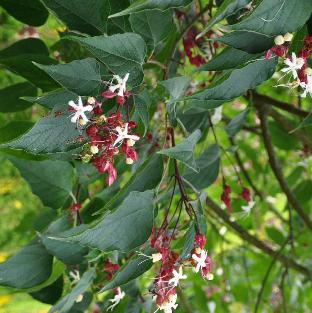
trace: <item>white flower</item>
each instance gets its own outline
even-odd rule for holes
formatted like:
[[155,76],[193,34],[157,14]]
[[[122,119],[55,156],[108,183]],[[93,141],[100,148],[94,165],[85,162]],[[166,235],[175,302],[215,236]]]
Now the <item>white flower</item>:
[[250,200],[246,206],[242,206],[242,209],[246,215],[249,215],[251,210],[254,206],[255,205],[255,201],[251,200],[251,202]]
[[123,79],[118,75],[114,75],[113,78],[114,79],[118,82],[117,83],[116,85],[111,85],[109,88],[110,91],[114,93],[115,93],[117,89],[118,91],[117,95],[123,97],[125,92],[126,92],[126,83],[129,77],[129,73],[127,73]]
[[125,296],[125,292],[121,291],[121,290],[118,286],[117,293],[114,297],[115,298],[108,300],[113,303],[111,304],[113,305],[110,305],[107,309],[107,311],[110,310],[112,311],[119,303]]
[[169,296],[169,301],[167,302],[165,302],[159,306],[159,309],[164,311],[164,313],[172,313],[172,310],[177,308],[178,306],[178,304],[176,304],[177,296],[177,294],[174,294]]
[[304,90],[302,94],[300,95],[305,98],[309,93],[311,97],[312,95],[312,75],[308,75],[307,78],[307,83],[303,82],[300,83],[300,85],[303,89]]
[[192,255],[192,259],[196,262],[197,262],[196,266],[194,270],[197,274],[201,269],[206,267],[206,261],[205,263],[207,256],[207,252],[204,250],[202,250],[200,254],[200,256],[198,256],[195,254]]
[[295,53],[292,53],[292,55],[291,59],[288,58],[283,62],[288,66],[280,70],[285,73],[287,73],[285,74],[291,73],[294,79],[298,79],[298,75],[297,71],[301,69],[303,66],[305,62],[303,58],[297,58]]
[[115,141],[113,145],[115,147],[117,145],[122,143],[124,139],[128,139],[131,140],[136,141],[140,139],[140,137],[136,135],[129,135],[128,132],[128,123],[126,123],[124,128],[122,128],[118,126],[116,127],[116,131],[118,135],[118,136]]
[[78,104],[75,104],[74,101],[69,101],[68,104],[70,106],[75,110],[75,112],[71,118],[71,122],[76,123],[81,117],[85,123],[89,121],[86,115],[85,116],[85,112],[89,111],[89,112],[93,110],[93,108],[91,105],[83,106],[82,98],[79,96],[78,100]]
[[222,106],[220,106],[216,108],[213,115],[211,117],[211,122],[214,126],[215,125],[221,121],[222,119]]
[[175,287],[178,286],[180,280],[188,278],[186,277],[188,276],[183,274],[182,266],[180,266],[178,272],[175,270],[173,270],[173,278],[170,279],[168,283],[170,283],[168,284]]

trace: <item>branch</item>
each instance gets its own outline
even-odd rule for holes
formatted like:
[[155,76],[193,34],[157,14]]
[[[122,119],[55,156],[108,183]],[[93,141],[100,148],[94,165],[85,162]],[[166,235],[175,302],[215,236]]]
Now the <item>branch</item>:
[[276,107],[280,109],[304,118],[309,115],[309,112],[303,110],[295,107],[293,105],[287,104],[269,97],[265,96],[255,93],[253,93],[253,99],[254,101],[259,103],[268,105]]
[[[255,247],[256,247],[262,251],[266,254],[272,257],[276,257],[277,260],[284,265],[294,269],[304,275],[312,281],[312,274],[309,269],[299,264],[295,261],[293,259],[289,258],[282,254],[277,255],[275,250],[274,250],[262,241],[256,237],[250,234],[241,226],[235,222],[230,220],[230,218],[227,213],[223,210],[211,199],[207,196],[206,203],[211,210],[228,225],[235,230],[239,237]],[[207,212],[210,213],[208,209],[207,208]]]
[[296,197],[288,185],[282,171],[280,163],[275,154],[274,148],[271,139],[268,127],[267,116],[267,109],[266,111],[267,106],[262,104],[261,107],[259,104],[257,107],[261,124],[262,134],[264,142],[265,147],[269,158],[269,162],[274,174],[280,185],[283,191],[287,197],[288,201],[302,219],[307,226],[312,230],[312,221],[309,217],[304,211]]

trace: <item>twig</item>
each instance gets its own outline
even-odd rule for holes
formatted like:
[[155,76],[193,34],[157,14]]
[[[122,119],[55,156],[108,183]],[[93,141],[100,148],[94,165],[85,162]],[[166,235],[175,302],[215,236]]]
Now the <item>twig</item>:
[[281,168],[280,162],[278,160],[275,154],[274,149],[268,127],[266,105],[262,104],[257,106],[258,111],[261,124],[262,134],[265,147],[269,158],[269,162],[273,172],[281,187],[287,197],[288,201],[292,207],[298,214],[302,219],[307,226],[312,230],[312,221],[309,217],[304,211],[296,197],[291,190],[287,183]]
[[270,274],[274,266],[277,261],[278,257],[282,252],[285,247],[289,241],[289,238],[286,239],[286,240],[280,248],[276,253],[271,262],[262,281],[261,288],[258,294],[256,303],[254,313],[257,313],[260,305],[265,287]]
[[[272,257],[276,257],[276,251],[274,250],[262,241],[248,232],[241,226],[235,222],[231,220],[227,213],[223,210],[211,199],[208,196],[206,199],[206,203],[211,210],[228,225],[233,229],[234,229],[239,236],[241,238],[250,244],[259,249],[268,255]],[[278,254],[276,259],[284,265],[294,269],[304,275],[312,281],[312,274],[309,269],[299,264],[292,259],[282,254]],[[205,211],[209,214],[211,212],[208,210]]]

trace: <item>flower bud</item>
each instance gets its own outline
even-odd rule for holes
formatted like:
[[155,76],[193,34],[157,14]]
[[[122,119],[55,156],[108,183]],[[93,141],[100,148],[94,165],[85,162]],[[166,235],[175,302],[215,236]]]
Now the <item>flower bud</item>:
[[93,155],[98,153],[99,152],[99,148],[95,145],[93,145],[90,147],[90,151]]
[[153,263],[155,263],[161,260],[162,258],[162,254],[160,253],[154,253],[156,254],[152,254],[152,259]]
[[285,41],[284,37],[282,35],[278,35],[280,36],[275,37],[274,41],[276,45],[283,45]]
[[134,163],[134,161],[130,158],[126,158],[126,164],[130,165]]
[[131,147],[135,145],[135,141],[132,139],[128,139],[127,141],[127,145]]
[[290,33],[286,33],[284,36],[284,40],[287,42],[288,42],[292,41],[293,37],[294,36]]
[[209,279],[210,281],[214,279],[214,275],[211,273],[207,273],[206,277],[208,281]]
[[92,105],[95,104],[96,100],[94,97],[88,97],[87,102]]
[[84,126],[88,123],[83,119],[79,119],[79,124],[80,126]]

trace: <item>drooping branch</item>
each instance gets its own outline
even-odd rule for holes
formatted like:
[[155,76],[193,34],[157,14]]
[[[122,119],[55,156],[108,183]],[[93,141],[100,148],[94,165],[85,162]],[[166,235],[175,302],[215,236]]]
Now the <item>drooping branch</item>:
[[288,185],[285,178],[280,164],[275,153],[271,138],[268,127],[267,114],[267,105],[264,104],[256,106],[258,110],[260,119],[263,139],[266,150],[269,158],[269,162],[273,172],[275,176],[287,198],[289,203],[302,219],[305,224],[312,230],[312,221],[308,215],[304,211],[296,197]]
[[234,230],[235,230],[239,237],[260,250],[271,257],[276,257],[277,260],[285,266],[292,268],[297,271],[304,275],[312,281],[312,274],[309,269],[299,264],[295,261],[293,259],[289,258],[282,254],[277,254],[277,252],[256,237],[250,234],[241,226],[234,221],[232,221],[227,213],[223,210],[211,199],[207,197],[206,201],[207,207],[206,212],[209,214],[213,213],[217,215],[224,222]]

